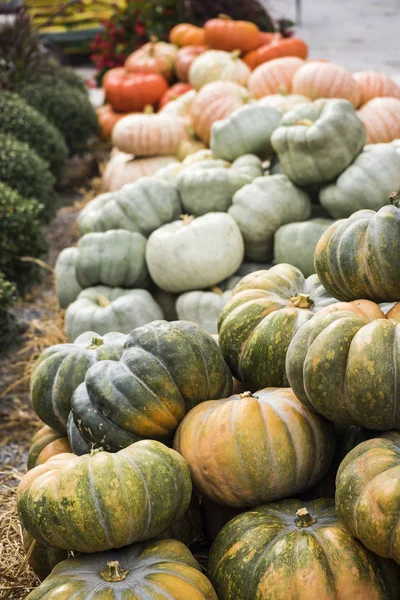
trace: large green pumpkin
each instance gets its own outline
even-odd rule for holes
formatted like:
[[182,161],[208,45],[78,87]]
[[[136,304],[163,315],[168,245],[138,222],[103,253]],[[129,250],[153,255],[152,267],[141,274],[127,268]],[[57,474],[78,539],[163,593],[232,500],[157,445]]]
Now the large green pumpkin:
[[155,321],[131,332],[124,345],[125,350],[120,361],[105,361],[100,367],[95,365],[87,371],[84,382],[75,391],[72,401],[72,414],[68,429],[68,435],[73,451],[82,453],[82,437],[88,444],[114,451],[124,447],[141,438],[150,438],[170,442],[177,427],[187,411],[200,402],[210,399],[226,397],[232,389],[232,377],[215,340],[197,325],[186,321]]
[[72,394],[75,390],[84,380],[86,372],[93,363],[106,359],[117,360],[122,356],[123,346],[126,336],[119,333],[111,332],[102,337],[97,333],[89,331],[80,336],[71,344],[58,344],[50,347],[43,351],[36,364],[31,379],[30,385],[33,405],[39,417],[49,426],[61,432],[65,432],[67,420],[70,411]]
[[190,501],[192,489],[189,470],[183,458],[173,450],[154,440],[144,440],[131,445],[115,454],[99,451],[79,457],[72,454],[60,454],[31,470],[22,479],[17,490],[17,506],[22,525],[38,541],[56,548],[86,552],[96,552],[124,546],[137,541],[148,540],[160,534],[185,513]]
[[295,183],[299,185],[319,184],[328,182],[333,180],[350,165],[363,148],[366,138],[365,128],[358,117],[352,104],[346,100],[340,99],[321,99],[309,104],[302,104],[283,116],[279,126],[272,135],[272,145],[287,176]]
[[378,558],[352,537],[337,518],[333,501],[329,499],[322,499],[307,503],[293,499],[260,506],[233,519],[222,529],[211,548],[208,572],[220,600],[398,600],[400,585],[400,569],[394,562]]
[[83,288],[78,282],[76,276],[76,264],[78,256],[78,247],[69,247],[63,249],[58,256],[55,267],[55,278],[56,292],[59,302],[61,308],[65,308],[75,300]]
[[336,301],[327,294],[315,274],[306,280],[298,269],[290,265],[280,264],[266,271],[257,271],[244,277],[236,286],[230,300],[222,310],[219,320],[219,344],[223,355],[235,377],[241,381],[252,391],[266,387],[284,387],[288,385],[285,370],[286,353],[292,338],[304,323],[313,317],[316,312]]
[[199,565],[189,550],[180,542],[173,540],[164,540],[133,544],[121,550],[83,556],[60,563],[40,586],[29,594],[25,600],[48,600],[55,597],[64,600],[117,600],[218,600],[212,585],[202,573]]
[[385,315],[377,305],[367,300],[333,304],[322,311],[300,329],[291,343],[287,353],[287,377],[297,397],[307,406],[336,423],[343,424],[357,423],[369,429],[386,430],[400,427],[400,388],[398,381],[400,370],[400,304],[396,305]]
[[292,222],[303,221],[309,218],[311,214],[311,205],[308,195],[291,183],[285,175],[272,175],[257,178],[250,184],[245,186],[234,195],[232,204],[228,212],[237,222],[243,236],[245,244],[245,255],[247,259],[262,262],[271,261],[273,254],[273,242],[275,233],[281,226]]
[[341,300],[369,299],[376,302],[389,301],[396,301],[400,299],[400,275],[398,263],[400,252],[400,203],[395,194],[392,199],[393,205],[383,207],[377,212],[370,210],[358,211],[347,219],[337,222],[323,234],[315,250],[315,267],[321,281],[327,290]]

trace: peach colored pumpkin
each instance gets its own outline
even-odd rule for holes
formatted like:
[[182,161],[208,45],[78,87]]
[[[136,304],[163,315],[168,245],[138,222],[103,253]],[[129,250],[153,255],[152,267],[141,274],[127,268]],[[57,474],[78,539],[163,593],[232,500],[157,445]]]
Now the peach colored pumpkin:
[[170,81],[174,71],[174,63],[178,49],[175,45],[164,42],[160,42],[153,39],[152,41],[144,45],[129,55],[125,62],[125,69],[130,73],[155,73],[160,74]]
[[249,79],[248,88],[255,98],[259,98],[273,94],[290,94],[292,90],[292,81],[295,74],[300,67],[304,64],[303,60],[297,57],[284,57],[269,61],[257,67],[252,73]]
[[400,99],[389,97],[383,97],[379,98],[374,98],[360,108],[357,112],[358,116],[363,123],[367,132],[367,143],[373,144],[378,143],[388,143],[400,137]]
[[139,178],[145,176],[151,176],[160,169],[172,163],[178,163],[177,159],[172,156],[159,156],[148,158],[136,158],[130,154],[119,151],[115,148],[112,152],[103,174],[103,186],[105,191],[116,191],[126,184],[135,182]]
[[358,72],[353,74],[354,79],[357,81],[360,93],[360,105],[362,105],[374,98],[381,97],[391,97],[400,98],[400,86],[396,84],[393,80],[384,73],[371,71],[366,71],[364,72]]
[[184,125],[181,120],[172,117],[165,114],[160,113],[158,114],[135,114],[127,116],[120,120],[114,127],[112,135],[112,139],[113,145],[123,152],[139,156],[171,155],[175,153],[179,145],[185,134]]
[[250,76],[250,70],[246,64],[239,58],[240,51],[227,52],[220,50],[209,50],[196,58],[191,65],[189,73],[189,82],[193,88],[199,90],[205,85],[214,81],[232,81],[242,85],[246,86]]
[[359,105],[360,95],[357,82],[349,71],[337,65],[318,61],[305,64],[297,70],[294,76],[292,84],[292,93],[299,94],[315,99],[322,98],[339,98],[348,100],[356,107]]
[[199,45],[201,46],[188,46],[181,48],[178,52],[176,56],[175,63],[175,72],[179,80],[183,82],[188,82],[190,68],[194,60],[209,49],[205,46]]

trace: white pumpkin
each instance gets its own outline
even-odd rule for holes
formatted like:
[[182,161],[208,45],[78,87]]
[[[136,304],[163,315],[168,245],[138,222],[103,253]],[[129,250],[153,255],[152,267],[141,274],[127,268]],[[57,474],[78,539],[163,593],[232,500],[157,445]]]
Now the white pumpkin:
[[56,292],[59,302],[61,308],[66,308],[69,304],[75,300],[83,288],[78,282],[76,276],[75,269],[78,256],[78,247],[70,247],[62,250],[58,256],[55,267],[55,278]]
[[182,139],[185,137],[185,129],[184,124],[181,120],[167,114],[160,113],[156,114],[136,114],[128,115],[119,120],[114,127],[112,134],[112,142],[119,150],[133,155],[140,156],[173,155],[176,152]]
[[176,308],[179,319],[195,322],[203,329],[212,334],[218,334],[218,318],[221,311],[232,295],[232,290],[228,290],[224,292],[218,287],[214,287],[207,291],[193,291],[182,294],[178,297],[176,304]]
[[190,124],[192,120],[191,117],[191,108],[194,101],[198,93],[194,90],[189,90],[189,91],[164,105],[160,110],[158,114],[167,115],[176,119],[182,119],[185,123]]
[[275,108],[280,111],[280,113],[284,114],[291,111],[297,105],[311,102],[311,99],[305,96],[298,94],[291,94],[287,95],[279,94],[271,94],[260,99],[257,103],[260,106],[270,106]]
[[192,64],[189,73],[189,82],[195,90],[199,90],[206,84],[216,81],[231,81],[246,87],[251,72],[247,65],[239,58],[240,52],[236,51],[230,53],[219,50],[209,50],[196,58]]
[[171,164],[180,164],[175,156],[160,156],[141,159],[115,149],[111,154],[109,162],[107,164],[103,174],[103,186],[105,191],[114,191],[118,190],[126,184],[134,182],[141,177],[146,176],[150,176],[154,174],[160,169]]

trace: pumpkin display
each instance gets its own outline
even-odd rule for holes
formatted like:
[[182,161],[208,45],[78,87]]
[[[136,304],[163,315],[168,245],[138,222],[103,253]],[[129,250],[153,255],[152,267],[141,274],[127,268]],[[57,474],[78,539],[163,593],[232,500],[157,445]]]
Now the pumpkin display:
[[360,105],[365,104],[371,100],[378,97],[391,97],[400,98],[400,86],[384,73],[371,71],[365,71],[363,72],[359,72],[353,73],[353,77],[357,82],[360,94]]
[[305,62],[301,59],[294,56],[290,56],[272,60],[257,67],[252,73],[249,79],[248,86],[250,91],[255,98],[261,98],[273,94],[290,94],[292,90],[292,81],[295,73]]
[[164,226],[152,233],[148,241],[146,253],[147,264],[151,277],[158,287],[168,292],[179,293],[213,286],[236,272],[243,260],[244,252],[243,240],[238,226],[232,216],[225,213],[215,212],[196,218],[186,216],[180,220]]
[[87,233],[78,241],[78,253],[76,265],[76,276],[80,285],[85,288],[100,284],[107,285],[112,287],[139,288],[145,287],[148,281],[148,275],[145,258],[146,246],[146,238],[139,233],[122,230],[111,230],[104,232]]
[[27,464],[28,471],[39,464],[43,463],[54,455],[64,452],[72,452],[67,439],[60,431],[57,431],[46,425],[45,424],[33,437],[29,449]]
[[307,277],[315,273],[314,262],[314,252],[317,244],[322,234],[333,224],[333,220],[316,218],[300,223],[291,223],[281,226],[276,232],[274,238],[274,259],[275,263],[287,263],[295,266]]
[[311,205],[308,195],[302,190],[298,188],[284,175],[277,174],[257,178],[251,183],[241,188],[233,197],[233,202],[228,212],[236,221],[243,236],[245,247],[245,254],[247,259],[262,262],[266,262],[273,258],[273,242],[275,233],[281,226],[291,222],[303,221],[309,218],[311,213]]
[[377,302],[386,301],[397,301],[400,296],[400,279],[397,262],[400,250],[400,202],[394,194],[392,204],[382,208],[377,212],[370,210],[360,210],[347,219],[339,221],[330,227],[322,236],[315,250],[315,267],[321,281],[327,290],[340,300],[348,301],[364,298]]
[[359,300],[348,303],[337,303],[324,309],[298,331],[288,349],[286,367],[288,379],[297,397],[307,406],[338,424],[350,424],[357,423],[369,429],[386,430],[400,427],[398,406],[399,400],[397,374],[400,368],[399,336],[400,326],[400,306],[396,305],[385,315],[378,305],[368,300]]
[[125,600],[157,600],[162,597],[171,600],[218,600],[211,583],[201,572],[200,566],[186,546],[177,540],[162,540],[134,544],[120,550],[75,558],[59,563],[49,577],[28,595],[26,600],[40,600],[61,594],[65,600],[86,600],[95,594],[100,598],[115,598],[119,596]]
[[293,182],[299,185],[319,184],[328,182],[334,179],[350,165],[363,148],[366,137],[366,132],[351,103],[345,100],[318,100],[310,104],[299,105],[290,112],[284,115],[279,126],[272,135],[271,141],[286,174]]
[[169,88],[163,95],[160,100],[159,105],[160,109],[171,101],[176,99],[180,96],[191,90],[193,88],[189,84],[185,83],[177,83]]
[[306,59],[308,55],[308,45],[300,38],[291,37],[289,38],[275,38],[270,42],[246,54],[243,59],[252,71],[253,70],[260,65],[274,59],[286,57],[297,57],[301,59]]
[[129,73],[122,67],[116,67],[109,70],[105,75],[103,79],[103,86],[106,100],[112,107],[114,111],[123,112],[140,112],[148,105],[156,106],[163,94],[167,91],[168,87],[167,83],[161,75],[154,73]]
[[159,178],[143,177],[134,183],[123,186],[120,190],[113,193],[101,194],[84,206],[79,215],[78,220],[79,228],[82,234],[97,232],[102,232],[112,229],[125,229],[132,232],[140,233],[146,237],[156,229],[165,224],[177,219],[182,212],[179,195],[175,184]]
[[22,530],[23,542],[25,552],[28,558],[27,561],[29,565],[38,576],[42,579],[48,576],[52,570],[58,563],[67,559],[68,557],[68,551],[55,548],[53,548],[34,539],[26,530]]
[[[305,278],[297,268],[286,264],[280,264],[268,270],[257,271],[244,277],[234,289],[231,299],[222,310],[219,320],[219,345],[223,355],[235,377],[244,383],[251,392],[269,386],[285,387],[289,384],[285,371],[285,360],[289,345],[296,332],[322,308],[335,302],[321,285],[316,275]],[[297,396],[296,388],[292,386]]]
[[209,50],[199,55],[192,63],[189,72],[189,82],[195,90],[199,90],[207,84],[216,81],[231,81],[241,85],[246,86],[250,75],[250,71],[246,64],[239,58],[240,52],[236,51],[230,53],[219,50]]
[[250,104],[235,111],[224,120],[217,121],[212,125],[211,134],[210,147],[213,153],[219,158],[229,161],[233,161],[243,155],[248,153],[257,155],[261,157],[268,157],[272,152],[272,148],[270,140],[272,133],[278,126],[281,119],[281,113],[276,109],[272,107]]
[[138,114],[127,116],[120,120],[114,127],[112,137],[112,142],[120,151],[139,156],[170,155],[175,153],[185,133],[183,123],[165,114]]
[[[189,470],[183,458],[175,451],[154,440],[144,440],[131,445],[115,454],[111,454],[100,450],[81,456],[66,453],[58,455],[31,470],[22,478],[17,491],[17,503],[20,520],[27,531],[39,541],[57,548],[86,552],[98,552],[127,545],[137,541],[147,540],[161,533],[175,521],[183,515],[189,505],[192,489]],[[118,496],[118,511],[114,504]]]
[[[112,360],[117,360],[121,357],[126,336],[120,333],[111,332],[101,337],[95,332],[87,331],[76,339],[73,344],[59,344],[51,346],[42,352],[38,359],[32,374],[30,384],[32,400],[35,411],[42,420],[52,428],[64,433],[70,409],[72,395],[78,385],[84,381],[85,373],[94,362],[107,359]],[[29,464],[33,464],[37,459],[38,454],[37,450],[43,450],[35,441]],[[40,434],[38,441],[49,438]]]
[[[107,361],[97,369],[95,365],[85,373],[85,382],[76,389],[72,399],[72,411],[68,425],[68,436],[74,452],[81,453],[84,440],[88,446],[100,446],[114,452],[141,438],[153,438],[170,443],[177,427],[187,411],[198,403],[211,398],[223,397],[232,390],[232,377],[217,345],[211,336],[194,323],[183,321],[168,322],[164,321],[155,321],[131,332],[124,345],[125,352],[119,361]],[[118,403],[118,412],[114,409]]]
[[229,289],[225,291],[218,287],[214,287],[207,291],[193,291],[184,293],[179,296],[176,302],[176,308],[179,319],[195,322],[206,331],[212,334],[218,334],[218,329],[217,324],[219,315],[222,309],[231,297],[232,291]]
[[367,143],[372,144],[390,142],[400,137],[400,98],[385,97],[383,98],[375,98],[371,100],[359,109],[357,113],[365,128],[367,133]]
[[360,105],[360,94],[359,87],[351,72],[337,65],[327,62],[314,61],[303,64],[295,73],[292,82],[292,89],[293,93],[303,95],[315,100],[319,98],[342,98],[347,100],[352,103],[355,108]]
[[257,103],[262,106],[271,106],[279,110],[283,114],[284,114],[294,109],[297,105],[311,102],[310,98],[297,94],[290,94],[286,95],[282,94],[273,94],[261,98]]
[[260,29],[253,23],[248,21],[234,20],[227,15],[221,14],[217,18],[208,20],[204,26],[205,42],[212,48],[227,51],[239,50],[242,52],[248,52],[258,47],[260,43]]
[[187,82],[189,78],[190,67],[195,59],[203,53],[209,49],[206,46],[202,45],[185,46],[179,50],[176,56],[175,63],[175,72],[179,80],[183,82]]
[[111,139],[112,132],[115,125],[118,121],[129,113],[119,113],[115,112],[110,104],[104,104],[96,109],[97,118],[102,136],[107,140]]
[[161,310],[148,291],[140,289],[129,290],[118,288],[111,288],[104,286],[89,288],[82,291],[77,298],[67,309],[65,319],[67,336],[69,341],[73,341],[80,335],[89,330],[96,331],[101,335],[114,331],[127,334],[135,328],[155,320],[162,319],[164,315]]
[[125,62],[125,68],[128,73],[153,73],[161,75],[167,80],[171,80],[174,70],[174,62],[178,49],[175,45],[154,39],[143,45],[128,56]]
[[76,247],[69,247],[62,250],[58,256],[55,267],[55,280],[56,292],[58,299],[61,308],[66,308],[70,303],[74,301],[83,288],[78,282],[76,276],[76,265],[78,250]]
[[345,600],[349,598],[368,600],[393,600],[397,598],[400,579],[400,569],[394,562],[378,558],[356,541],[338,519],[333,501],[329,499],[319,499],[312,502],[303,502],[293,498],[257,507],[233,519],[220,532],[211,549],[208,573],[220,600],[271,600]]
[[183,47],[188,46],[200,46],[205,44],[205,36],[204,29],[188,23],[180,23],[172,28],[169,33],[169,42],[177,46]]
[[146,176],[150,176],[154,174],[160,169],[170,164],[177,164],[178,160],[173,156],[159,156],[140,159],[135,158],[133,155],[115,150],[111,155],[110,159],[107,164],[103,174],[103,184],[105,191],[114,191],[118,190],[126,184],[134,182],[141,177]]
[[[317,482],[328,471],[334,451],[334,427],[330,423],[304,407],[289,388],[268,388],[256,392],[253,396],[249,391],[226,399],[203,402],[188,413],[177,430],[174,441],[174,448],[187,460],[195,488],[204,496],[220,504],[239,508],[248,507],[286,497],[305,490]],[[244,465],[252,465],[248,470]]]

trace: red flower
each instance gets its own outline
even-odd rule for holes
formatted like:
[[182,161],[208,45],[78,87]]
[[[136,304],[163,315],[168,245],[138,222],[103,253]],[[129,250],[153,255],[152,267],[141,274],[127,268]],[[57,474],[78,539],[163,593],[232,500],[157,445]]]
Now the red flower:
[[146,31],[145,27],[143,25],[139,24],[135,24],[134,29],[135,32],[139,35],[144,35]]

